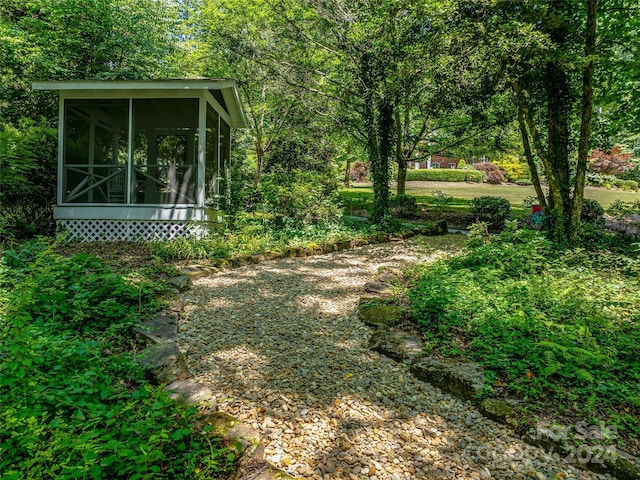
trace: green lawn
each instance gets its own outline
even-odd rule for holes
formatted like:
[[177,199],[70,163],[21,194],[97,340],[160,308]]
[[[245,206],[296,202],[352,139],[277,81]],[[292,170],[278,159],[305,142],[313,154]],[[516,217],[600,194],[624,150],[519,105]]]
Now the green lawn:
[[[433,197],[432,192],[439,191],[451,196],[458,200],[470,200],[475,197],[489,195],[507,198],[514,207],[522,207],[522,202],[527,197],[536,195],[533,186],[497,185],[457,182],[416,182],[407,182],[406,193],[418,197],[418,203],[430,204]],[[606,208],[616,200],[631,202],[640,200],[640,193],[620,190],[586,186],[585,197],[596,200]],[[370,183],[364,184],[354,184],[351,188],[342,190],[343,193],[351,192],[346,196],[353,198],[355,194],[372,192]],[[468,202],[453,201],[450,206],[467,204]],[[395,192],[395,183],[391,189]]]

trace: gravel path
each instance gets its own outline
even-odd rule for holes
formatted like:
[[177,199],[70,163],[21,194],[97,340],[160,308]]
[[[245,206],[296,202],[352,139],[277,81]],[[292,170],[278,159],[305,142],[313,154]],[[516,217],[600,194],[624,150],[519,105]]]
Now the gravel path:
[[[364,282],[371,280],[382,266],[399,266],[441,255],[442,250],[425,247],[425,240],[419,237],[403,243],[378,245],[314,257],[287,259],[248,266],[199,280],[183,297],[187,307],[180,328],[180,345],[197,380],[209,384],[217,394],[219,409],[236,416],[259,430],[266,444],[265,458],[294,476],[312,479],[534,479],[610,478],[580,471],[556,456],[551,456],[514,438],[507,430],[481,416],[474,407],[413,378],[401,365],[366,348],[370,332],[357,318],[357,304]],[[426,242],[446,242],[440,237]]]

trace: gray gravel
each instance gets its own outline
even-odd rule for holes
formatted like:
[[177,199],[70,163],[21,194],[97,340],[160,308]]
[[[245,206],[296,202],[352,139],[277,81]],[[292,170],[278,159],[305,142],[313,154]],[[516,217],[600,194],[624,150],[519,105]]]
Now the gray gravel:
[[257,428],[266,442],[266,459],[294,476],[313,479],[538,479],[609,478],[580,470],[558,457],[523,443],[503,427],[482,417],[474,407],[413,378],[403,366],[366,348],[370,332],[357,318],[357,305],[364,283],[374,278],[381,266],[400,266],[419,261],[428,261],[444,254],[442,250],[428,244],[447,244],[446,237],[425,239],[420,237],[401,243],[369,246],[337,253],[306,258],[294,258],[247,266],[196,281],[192,289],[181,296],[187,306],[180,327],[180,346],[197,380],[209,385],[216,394],[218,408]]

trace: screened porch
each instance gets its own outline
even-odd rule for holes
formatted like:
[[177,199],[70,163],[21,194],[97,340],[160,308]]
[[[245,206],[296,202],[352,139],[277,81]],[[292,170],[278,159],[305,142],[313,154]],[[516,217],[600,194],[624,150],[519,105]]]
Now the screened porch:
[[231,181],[229,174],[232,128],[247,127],[234,80],[176,80],[161,81],[52,82],[33,84],[36,90],[60,90],[58,173],[58,199],[54,215],[61,226],[76,232],[79,237],[86,236],[110,239],[109,229],[123,230],[116,237],[131,237],[130,231],[140,238],[174,237],[184,230],[193,230],[193,222],[206,222],[217,218],[230,193]]

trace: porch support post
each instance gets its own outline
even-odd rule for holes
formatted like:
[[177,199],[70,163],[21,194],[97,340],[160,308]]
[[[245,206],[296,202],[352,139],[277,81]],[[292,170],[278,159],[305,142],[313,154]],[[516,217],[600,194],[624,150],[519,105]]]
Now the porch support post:
[[59,100],[59,118],[58,141],[58,166],[57,189],[57,205],[61,205],[63,201],[63,195],[66,188],[66,177],[64,169],[64,144],[65,138],[64,134],[65,130],[64,115],[64,95],[61,94]]
[[128,153],[125,184],[127,187],[125,193],[125,204],[132,204],[132,193],[135,187],[135,182],[133,176],[133,163],[134,141],[133,109],[133,99],[129,98],[128,130]]
[[205,176],[206,154],[206,125],[207,103],[205,95],[201,95],[199,98],[198,147],[197,162],[197,185],[196,202],[198,207],[204,208],[205,204]]

